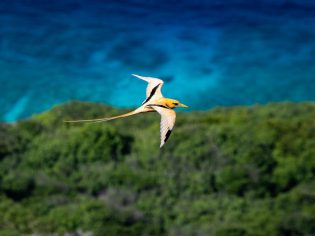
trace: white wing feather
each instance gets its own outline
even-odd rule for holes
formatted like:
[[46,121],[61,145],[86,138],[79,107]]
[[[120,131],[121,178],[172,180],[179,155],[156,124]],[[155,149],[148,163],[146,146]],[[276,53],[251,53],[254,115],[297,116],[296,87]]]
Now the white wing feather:
[[[152,98],[157,99],[163,97],[162,92],[161,94],[161,89],[164,83],[161,79],[150,77],[146,77],[134,74],[131,74],[134,76],[138,78],[148,82],[148,84],[146,90],[146,96],[147,100],[150,96],[150,100]],[[154,88],[156,88],[154,92],[154,94],[151,94]],[[155,87],[158,86],[157,88]]]
[[160,131],[160,137],[161,139],[160,148],[163,146],[168,139],[170,135],[175,124],[176,117],[176,113],[174,110],[161,107],[157,106],[152,106],[152,108],[156,110],[161,116]]

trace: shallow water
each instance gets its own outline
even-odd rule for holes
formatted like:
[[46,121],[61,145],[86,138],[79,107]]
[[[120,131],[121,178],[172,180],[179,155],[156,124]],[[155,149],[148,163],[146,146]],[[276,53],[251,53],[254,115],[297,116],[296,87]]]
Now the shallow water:
[[0,82],[1,86],[0,121],[14,121],[51,108],[54,105],[70,100],[79,100],[101,102],[122,107],[135,107],[143,101],[145,94],[145,83],[131,76],[132,73],[162,78],[166,81],[163,90],[165,96],[179,99],[193,110],[210,108],[214,106],[265,103],[273,101],[296,101],[315,100],[315,1],[265,0],[255,1],[255,4],[240,0],[220,1],[155,1],[99,1],[69,0],[65,1],[31,0],[10,1],[2,0],[0,4]]

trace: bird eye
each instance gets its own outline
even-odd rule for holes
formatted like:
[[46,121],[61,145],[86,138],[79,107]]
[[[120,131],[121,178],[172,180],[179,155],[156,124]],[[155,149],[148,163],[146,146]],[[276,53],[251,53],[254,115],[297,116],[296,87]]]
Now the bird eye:
[[175,103],[172,104],[177,105],[179,104],[175,102]]

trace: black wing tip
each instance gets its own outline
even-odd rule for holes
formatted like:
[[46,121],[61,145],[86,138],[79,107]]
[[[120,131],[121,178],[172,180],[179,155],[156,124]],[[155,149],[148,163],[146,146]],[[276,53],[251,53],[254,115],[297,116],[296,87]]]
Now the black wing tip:
[[161,143],[160,148],[161,149],[165,144],[169,138],[172,132],[172,130],[168,130],[165,136],[163,143]]
[[169,138],[171,134],[172,130],[168,130],[165,136],[164,143],[166,143]]

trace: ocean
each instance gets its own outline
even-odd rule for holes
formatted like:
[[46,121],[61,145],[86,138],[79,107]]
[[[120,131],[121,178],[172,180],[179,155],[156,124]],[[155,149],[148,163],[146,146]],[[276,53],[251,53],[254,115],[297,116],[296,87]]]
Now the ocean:
[[141,104],[145,97],[146,83],[130,75],[135,74],[160,78],[164,80],[163,94],[167,97],[177,99],[189,106],[191,110],[203,110],[219,106],[247,105],[283,101],[315,101],[315,1],[307,0],[267,0],[247,1],[243,0],[177,1],[130,0],[126,1],[64,0],[0,0],[0,121],[13,122],[47,110],[54,106],[68,101],[75,100],[105,103],[116,107],[133,108]]

